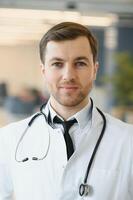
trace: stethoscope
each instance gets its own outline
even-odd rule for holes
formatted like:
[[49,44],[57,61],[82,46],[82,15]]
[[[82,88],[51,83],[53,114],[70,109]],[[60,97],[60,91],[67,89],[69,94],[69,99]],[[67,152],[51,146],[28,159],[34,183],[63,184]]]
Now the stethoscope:
[[[93,162],[99,146],[105,132],[106,126],[106,118],[102,111],[101,110],[97,108],[97,110],[101,116],[103,120],[103,126],[99,137],[97,141],[92,154],[87,168],[83,182],[83,183],[80,184],[79,189],[79,195],[81,196],[85,196],[89,195],[91,188],[90,184],[89,186],[87,182],[87,181],[91,167]],[[43,110],[47,103],[44,103],[40,108],[40,112],[34,115],[29,122],[20,139],[16,147],[15,154],[15,160],[20,163],[21,162],[25,162],[29,160],[29,158],[28,157],[21,160],[17,159],[17,155],[19,147],[24,137],[27,133],[28,130],[32,125],[36,118],[43,115],[47,124],[51,126],[52,128],[56,128],[52,122],[50,115],[50,112],[47,117],[43,111]],[[49,140],[47,150],[44,156],[39,158],[35,157],[32,157],[32,160],[36,161],[40,161],[45,159],[48,154],[50,145],[50,132],[49,134]],[[91,103],[93,109],[93,102],[91,98]]]

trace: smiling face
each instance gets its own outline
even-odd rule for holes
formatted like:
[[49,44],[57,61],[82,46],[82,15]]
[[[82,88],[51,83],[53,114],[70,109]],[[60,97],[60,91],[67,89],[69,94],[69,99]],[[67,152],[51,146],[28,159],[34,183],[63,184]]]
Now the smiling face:
[[81,36],[73,40],[68,40],[59,42],[53,41],[48,42],[46,49],[44,65],[42,65],[42,68],[46,83],[51,96],[51,104],[53,108],[59,105],[67,107],[75,108],[73,107],[78,106],[81,108],[85,106],[88,102],[88,95],[92,88],[94,80],[95,80],[98,66],[98,64],[93,62],[93,57],[88,39],[83,36]]

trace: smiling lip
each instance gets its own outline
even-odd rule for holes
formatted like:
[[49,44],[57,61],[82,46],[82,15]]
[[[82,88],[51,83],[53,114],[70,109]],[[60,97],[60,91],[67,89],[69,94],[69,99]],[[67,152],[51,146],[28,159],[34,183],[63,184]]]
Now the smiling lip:
[[78,86],[76,85],[64,85],[60,86],[60,88],[78,88]]
[[65,86],[60,86],[61,89],[78,89],[78,86],[68,85],[63,85]]

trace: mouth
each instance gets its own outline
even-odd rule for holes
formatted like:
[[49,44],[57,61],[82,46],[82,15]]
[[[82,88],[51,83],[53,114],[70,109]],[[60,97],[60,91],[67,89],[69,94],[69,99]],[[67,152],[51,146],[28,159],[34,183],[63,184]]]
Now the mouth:
[[74,85],[62,85],[64,86],[60,86],[59,89],[62,90],[70,92],[72,92],[76,91],[79,87]]

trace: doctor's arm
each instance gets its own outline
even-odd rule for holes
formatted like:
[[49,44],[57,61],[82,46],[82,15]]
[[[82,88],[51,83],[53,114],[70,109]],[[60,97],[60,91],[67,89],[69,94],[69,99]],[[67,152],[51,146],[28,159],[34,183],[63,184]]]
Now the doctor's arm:
[[12,200],[12,193],[13,189],[12,186],[11,177],[9,172],[9,168],[8,165],[9,167],[7,160],[8,160],[7,157],[7,151],[6,146],[4,142],[3,134],[2,133],[0,129],[0,200]]

